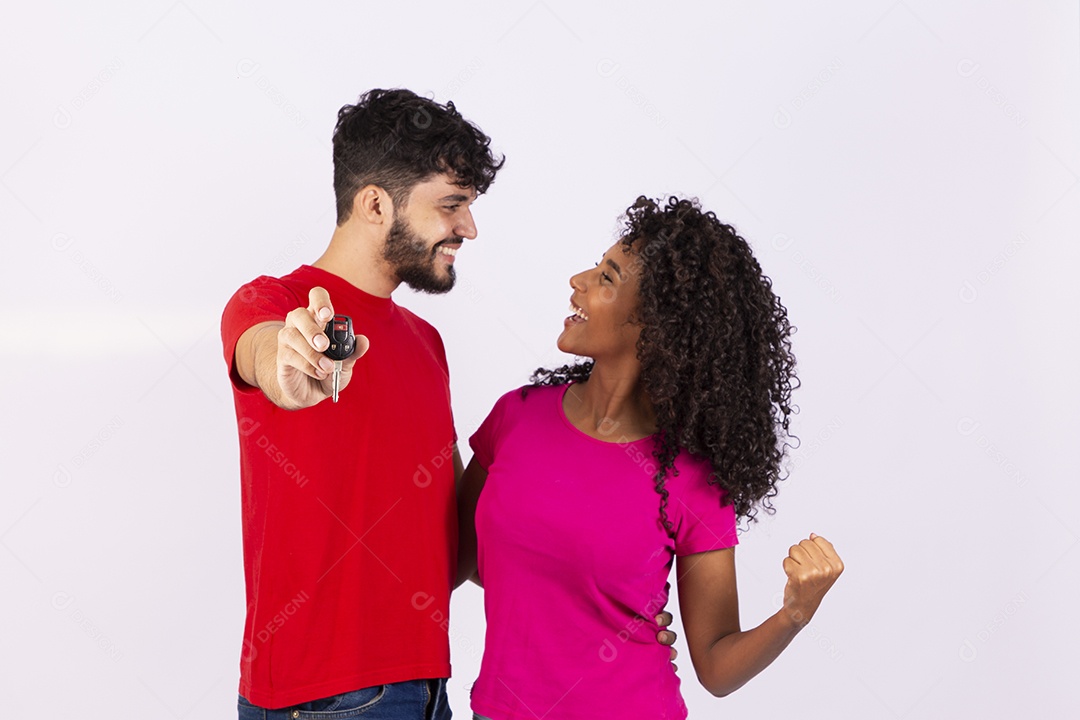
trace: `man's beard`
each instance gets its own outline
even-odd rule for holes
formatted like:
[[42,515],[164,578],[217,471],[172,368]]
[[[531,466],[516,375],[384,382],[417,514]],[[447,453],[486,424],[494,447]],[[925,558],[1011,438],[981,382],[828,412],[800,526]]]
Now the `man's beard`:
[[[390,265],[400,280],[414,290],[431,294],[441,294],[447,292],[453,288],[456,278],[455,270],[452,264],[447,265],[447,272],[445,276],[441,276],[436,269],[437,246],[429,248],[426,242],[416,235],[405,219],[400,216],[394,220],[386,238],[383,256],[384,260]],[[461,242],[460,238],[447,238],[444,242]]]

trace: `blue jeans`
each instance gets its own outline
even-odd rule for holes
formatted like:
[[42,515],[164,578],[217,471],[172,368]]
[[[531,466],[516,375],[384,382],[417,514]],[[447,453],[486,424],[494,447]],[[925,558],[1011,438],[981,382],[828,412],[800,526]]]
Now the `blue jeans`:
[[446,693],[446,679],[404,681],[388,685],[371,687],[275,710],[266,709],[253,705],[240,695],[238,701],[238,720],[344,720],[350,718],[363,718],[367,720],[450,720],[451,714]]

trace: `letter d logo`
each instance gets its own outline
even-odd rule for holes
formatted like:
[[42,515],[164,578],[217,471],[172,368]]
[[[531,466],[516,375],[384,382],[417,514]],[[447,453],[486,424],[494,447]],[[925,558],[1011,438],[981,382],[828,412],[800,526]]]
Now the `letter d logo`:
[[431,485],[432,481],[432,476],[429,470],[422,464],[414,474],[414,483],[421,488],[425,488]]
[[261,425],[261,423],[250,418],[241,418],[237,425],[241,436],[247,437],[254,433]]

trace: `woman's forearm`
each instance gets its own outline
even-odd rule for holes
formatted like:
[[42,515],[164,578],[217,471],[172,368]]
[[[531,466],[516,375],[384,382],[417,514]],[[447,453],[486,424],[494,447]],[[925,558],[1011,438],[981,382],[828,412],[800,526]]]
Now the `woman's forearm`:
[[789,644],[806,623],[793,619],[790,613],[782,609],[753,629],[729,634],[716,641],[709,649],[703,663],[697,663],[699,680],[710,693],[718,697],[728,695],[741,687],[772,663]]

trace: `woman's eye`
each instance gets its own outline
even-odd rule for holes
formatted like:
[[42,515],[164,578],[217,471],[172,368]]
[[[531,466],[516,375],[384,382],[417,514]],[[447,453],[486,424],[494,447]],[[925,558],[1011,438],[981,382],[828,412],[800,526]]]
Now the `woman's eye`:
[[606,273],[601,273],[601,278],[609,283],[613,282],[611,277]]

